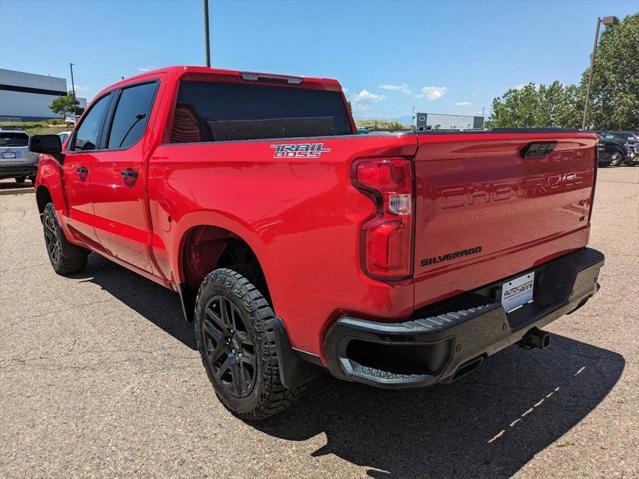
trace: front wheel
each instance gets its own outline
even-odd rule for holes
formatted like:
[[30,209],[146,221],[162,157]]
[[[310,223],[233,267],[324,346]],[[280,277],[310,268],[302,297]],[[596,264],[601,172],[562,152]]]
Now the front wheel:
[[302,390],[289,390],[282,385],[278,367],[280,360],[277,353],[274,326],[274,313],[265,297],[247,278],[232,269],[220,268],[207,275],[199,288],[195,312],[195,333],[202,360],[208,376],[219,399],[225,407],[240,418],[248,420],[261,420],[277,414],[290,406]]
[[64,275],[78,273],[84,270],[87,264],[87,260],[88,252],[68,242],[58,222],[54,206],[51,202],[45,206],[42,216],[42,221],[44,232],[45,244],[50,262],[54,270],[57,274]]

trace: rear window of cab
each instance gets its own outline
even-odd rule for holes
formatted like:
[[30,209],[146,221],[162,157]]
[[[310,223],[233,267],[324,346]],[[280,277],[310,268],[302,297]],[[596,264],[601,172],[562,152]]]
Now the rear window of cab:
[[290,87],[234,83],[225,83],[191,80],[181,80],[171,132],[171,143],[196,142],[230,141],[262,139],[297,138],[305,137],[345,135],[353,134],[349,115],[341,92]]

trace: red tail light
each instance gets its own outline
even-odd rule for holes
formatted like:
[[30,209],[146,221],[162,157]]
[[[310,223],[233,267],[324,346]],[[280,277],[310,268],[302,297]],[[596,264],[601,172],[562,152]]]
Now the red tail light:
[[377,158],[357,160],[354,164],[352,178],[354,186],[373,199],[377,207],[376,213],[363,224],[361,236],[362,265],[365,272],[373,278],[385,280],[398,280],[411,276],[412,269],[413,205],[413,183],[411,162],[403,158]]

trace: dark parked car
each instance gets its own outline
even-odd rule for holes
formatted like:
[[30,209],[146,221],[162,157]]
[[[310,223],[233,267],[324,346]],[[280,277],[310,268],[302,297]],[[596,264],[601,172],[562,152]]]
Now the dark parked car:
[[639,164],[639,157],[637,154],[637,145],[639,142],[639,133],[630,131],[613,131],[609,132],[616,137],[624,139],[624,146],[626,150],[626,155],[623,163],[630,165],[635,165]]
[[627,154],[624,138],[615,135],[608,132],[598,132],[600,139],[598,143],[598,167],[616,166],[623,163],[625,161]]
[[38,165],[39,155],[35,153],[30,152],[28,148],[29,139],[29,135],[23,131],[17,130],[0,130],[0,179],[9,178],[15,178],[17,183],[23,183],[27,177],[34,183]]

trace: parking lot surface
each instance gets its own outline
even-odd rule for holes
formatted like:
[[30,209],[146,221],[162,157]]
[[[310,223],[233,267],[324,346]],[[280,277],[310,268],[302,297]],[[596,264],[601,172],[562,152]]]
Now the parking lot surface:
[[13,189],[3,182],[0,194],[0,477],[111,477],[115,476],[285,478],[354,477],[639,477],[639,186],[639,167],[600,169],[590,244],[607,255],[600,279],[602,290],[582,309],[551,324],[551,347],[545,351],[510,348],[488,359],[480,371],[453,384],[412,391],[384,391],[321,377],[294,408],[262,424],[246,424],[228,413],[216,399],[194,347],[192,328],[182,320],[178,298],[167,290],[93,254],[86,272],[72,278],[57,276],[48,264],[32,188]]

